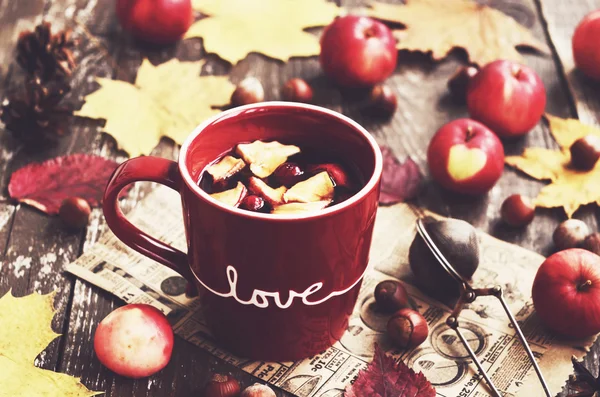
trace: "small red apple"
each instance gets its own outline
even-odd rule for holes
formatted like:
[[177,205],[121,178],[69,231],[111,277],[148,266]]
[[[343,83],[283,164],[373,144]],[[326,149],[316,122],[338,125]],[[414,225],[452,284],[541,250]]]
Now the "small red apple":
[[580,70],[586,75],[592,79],[600,81],[600,48],[599,44],[600,36],[600,9],[589,14],[580,22],[575,31],[572,40],[573,54],[576,66]]
[[164,368],[170,360],[173,347],[173,331],[165,315],[154,307],[146,304],[131,304],[116,309],[101,321],[96,330],[94,341],[94,349],[100,362],[115,373],[130,378],[140,378],[149,376]]
[[383,81],[392,74],[396,66],[397,56],[396,41],[389,28],[380,22],[364,16],[348,15],[334,20],[330,25],[326,27],[321,38],[321,44],[320,63],[325,73],[339,85],[349,87],[367,87],[372,86]]
[[561,251],[547,258],[539,268],[533,284],[532,296],[535,309],[541,319],[549,329],[561,335],[574,338],[581,338],[588,337],[600,332],[600,256],[582,249],[574,248]]
[[123,28],[128,31],[135,37],[141,41],[161,45],[170,44],[180,39],[190,27],[193,21],[193,14],[191,0],[117,0],[116,5],[116,14]]
[[437,131],[429,145],[427,155],[428,165],[433,178],[444,187],[453,191],[466,194],[481,194],[490,190],[501,176],[504,165],[504,150],[501,142],[495,134],[485,126],[478,122],[470,119],[459,119],[446,124]]
[[542,81],[535,71],[526,66],[504,60],[498,60],[485,65],[473,78],[468,85],[467,94],[467,104],[469,113],[472,118],[483,123],[502,138],[510,138],[525,135],[537,124],[544,112],[546,101],[546,91]]

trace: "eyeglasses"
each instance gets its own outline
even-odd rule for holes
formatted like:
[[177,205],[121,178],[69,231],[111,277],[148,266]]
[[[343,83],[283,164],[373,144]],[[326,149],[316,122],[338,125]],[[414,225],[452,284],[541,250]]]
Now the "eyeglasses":
[[457,271],[448,261],[441,252],[427,231],[422,218],[417,220],[417,231],[434,256],[442,267],[460,286],[460,296],[450,315],[446,320],[447,326],[454,330],[491,390],[496,397],[503,397],[500,393],[485,370],[463,334],[459,328],[459,316],[465,305],[474,302],[478,297],[485,296],[495,296],[500,302],[516,332],[533,366],[542,386],[546,396],[551,397],[549,389],[530,347],[521,330],[516,320],[511,312],[503,295],[502,287],[498,285],[490,288],[475,288],[471,287],[468,281],[463,277]]

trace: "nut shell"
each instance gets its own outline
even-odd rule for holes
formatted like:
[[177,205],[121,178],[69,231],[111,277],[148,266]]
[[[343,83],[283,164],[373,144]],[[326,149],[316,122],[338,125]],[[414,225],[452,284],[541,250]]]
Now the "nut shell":
[[556,249],[560,251],[567,249],[580,247],[590,232],[588,226],[583,221],[576,219],[569,219],[569,220],[562,222],[555,230],[553,234],[553,239]]
[[428,324],[424,317],[416,311],[411,309],[401,309],[392,316],[388,322],[387,327],[388,336],[397,347],[404,349],[414,348],[422,344],[427,339],[429,332]]
[[463,103],[466,103],[466,99],[467,89],[469,83],[473,77],[477,74],[479,70],[477,66],[469,65],[457,69],[453,76],[448,80],[447,86],[452,96]]
[[264,89],[260,81],[254,77],[247,77],[238,84],[235,90],[232,95],[231,100],[232,105],[237,106],[247,105],[264,101]]
[[370,112],[374,115],[382,117],[391,117],[397,109],[397,98],[395,94],[389,86],[380,84],[373,87],[369,96],[369,106]]

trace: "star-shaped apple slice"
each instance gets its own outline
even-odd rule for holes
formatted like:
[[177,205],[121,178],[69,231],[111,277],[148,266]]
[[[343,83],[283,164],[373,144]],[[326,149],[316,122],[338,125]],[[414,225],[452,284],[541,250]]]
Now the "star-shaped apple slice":
[[273,208],[272,214],[300,214],[314,212],[319,211],[326,208],[331,202],[326,200],[324,201],[319,201],[307,203],[290,203],[277,206]]
[[268,203],[272,206],[276,206],[284,203],[283,196],[287,189],[284,185],[276,189],[273,188],[260,179],[255,177],[250,177],[248,181],[248,188],[252,193],[261,197]]
[[233,157],[228,155],[224,157],[218,162],[210,166],[206,171],[206,172],[212,176],[214,183],[219,183],[224,181],[228,179],[240,171],[245,167],[245,162],[241,159]]
[[255,141],[248,144],[237,144],[236,153],[241,156],[244,161],[250,165],[251,172],[256,176],[260,178],[265,178],[269,176],[282,164],[286,162],[288,157],[301,152],[300,148],[293,145],[285,145],[275,141],[269,142]]
[[247,194],[247,189],[242,182],[238,182],[235,188],[221,192],[211,194],[210,196],[219,201],[230,206],[237,207]]
[[295,202],[306,203],[322,201],[331,201],[334,196],[334,185],[328,173],[326,172],[321,172],[316,175],[304,181],[298,183],[293,186],[284,194],[283,198],[286,203]]

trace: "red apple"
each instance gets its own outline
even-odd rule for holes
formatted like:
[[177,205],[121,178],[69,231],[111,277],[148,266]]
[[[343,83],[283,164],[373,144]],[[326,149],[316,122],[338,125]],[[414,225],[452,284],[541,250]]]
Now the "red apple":
[[438,130],[430,142],[427,154],[428,164],[432,177],[439,183],[446,188],[453,191],[466,194],[481,194],[490,190],[501,176],[504,164],[504,150],[501,142],[495,134],[485,126],[478,122],[470,119],[459,119],[446,124]]
[[149,305],[143,304],[132,304],[116,309],[101,321],[96,330],[94,341],[94,349],[100,362],[115,373],[129,378],[140,378],[149,376],[164,368],[170,360],[173,347],[173,331],[165,315],[157,309]]
[[128,31],[135,37],[140,40],[149,43],[162,45],[172,43],[180,39],[190,27],[193,21],[193,14],[191,0],[117,0],[116,5],[116,14],[123,28]]
[[510,138],[525,135],[537,124],[544,112],[546,101],[546,93],[544,85],[537,73],[527,66],[504,60],[498,60],[485,65],[473,78],[467,87],[467,104],[469,113],[472,118],[483,123],[502,138]]
[[539,268],[533,284],[532,295],[534,306],[538,315],[548,328],[561,335],[574,338],[582,338],[591,336],[600,332],[600,256],[582,249],[574,248],[561,251],[547,258]]
[[321,38],[321,44],[320,63],[325,73],[339,85],[349,87],[365,87],[372,86],[385,80],[395,70],[397,57],[396,41],[389,28],[382,23],[364,16],[349,15],[335,19],[325,30]]
[[597,10],[587,15],[578,25],[574,33],[572,41],[573,53],[576,66],[586,75],[592,79],[600,81],[600,48],[599,44],[600,36],[600,10]]

